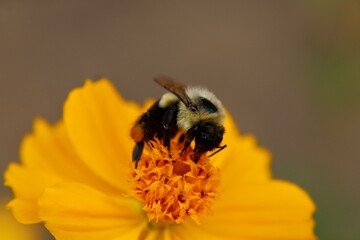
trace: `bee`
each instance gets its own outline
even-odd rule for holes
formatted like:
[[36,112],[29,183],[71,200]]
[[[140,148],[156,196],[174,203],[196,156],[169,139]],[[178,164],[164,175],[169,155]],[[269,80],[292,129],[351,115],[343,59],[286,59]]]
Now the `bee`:
[[168,77],[161,76],[154,78],[155,82],[169,91],[158,100],[143,114],[136,121],[130,132],[131,137],[136,142],[133,152],[132,158],[136,168],[143,151],[144,144],[154,139],[155,136],[162,141],[169,151],[170,157],[170,140],[180,131],[184,132],[180,138],[184,143],[181,155],[191,143],[195,141],[193,161],[197,163],[202,154],[215,149],[218,150],[209,156],[209,157],[224,149],[227,145],[219,146],[223,139],[225,111],[220,101],[213,93],[206,89],[201,87],[188,87]]

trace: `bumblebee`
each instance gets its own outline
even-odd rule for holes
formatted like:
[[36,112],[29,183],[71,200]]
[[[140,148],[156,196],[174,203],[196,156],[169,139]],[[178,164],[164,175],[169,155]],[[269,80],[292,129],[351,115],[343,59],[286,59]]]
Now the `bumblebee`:
[[164,144],[168,149],[170,154],[170,140],[180,131],[184,132],[180,139],[185,142],[181,154],[190,145],[192,141],[195,141],[193,161],[197,162],[203,153],[217,149],[211,156],[225,148],[226,145],[220,146],[223,138],[225,111],[219,99],[211,92],[205,88],[186,86],[168,77],[160,76],[154,79],[155,82],[169,91],[158,100],[143,114],[138,118],[131,130],[131,136],[136,144],[134,148],[132,158],[136,166],[142,155],[144,144],[154,139],[155,135],[160,140],[162,140]]

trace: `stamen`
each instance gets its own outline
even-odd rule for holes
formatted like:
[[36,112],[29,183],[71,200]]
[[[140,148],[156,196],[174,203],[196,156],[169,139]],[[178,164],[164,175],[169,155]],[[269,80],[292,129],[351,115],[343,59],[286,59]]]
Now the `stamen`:
[[151,146],[146,147],[136,169],[132,167],[132,174],[134,185],[134,194],[138,199],[144,203],[143,211],[144,209],[150,222],[161,223],[181,223],[188,217],[192,218],[195,222],[199,223],[198,216],[201,213],[211,213],[210,208],[214,199],[218,196],[217,190],[220,180],[220,174],[219,169],[215,168],[204,154],[196,164],[193,160],[193,150],[190,146],[180,155],[183,145],[176,137],[171,143],[171,159],[166,147],[157,139],[151,142]]

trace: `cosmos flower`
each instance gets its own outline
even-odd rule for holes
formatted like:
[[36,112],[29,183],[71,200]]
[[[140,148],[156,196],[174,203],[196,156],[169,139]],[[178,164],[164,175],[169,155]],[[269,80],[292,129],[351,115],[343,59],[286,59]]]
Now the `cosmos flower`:
[[136,169],[131,160],[134,143],[130,137],[129,131],[136,118],[144,112],[152,104],[149,100],[143,107],[121,98],[108,80],[102,79],[96,82],[86,81],[84,86],[73,90],[66,101],[64,107],[63,119],[53,125],[39,118],[34,121],[33,132],[24,137],[20,151],[21,163],[11,163],[5,173],[5,185],[11,187],[15,197],[8,205],[19,222],[26,224],[44,222],[47,229],[59,240],[93,240],[138,239],[142,240],[159,239],[288,239],[316,239],[313,232],[314,224],[312,217],[315,207],[309,195],[296,185],[282,180],[276,180],[271,177],[269,152],[257,145],[254,137],[240,134],[228,113],[226,119],[224,141],[229,147],[209,159],[205,155],[195,164],[191,159],[192,150],[190,147],[183,155],[176,154],[181,147],[175,137],[172,141],[172,158],[170,158],[166,148],[156,139],[147,145]]

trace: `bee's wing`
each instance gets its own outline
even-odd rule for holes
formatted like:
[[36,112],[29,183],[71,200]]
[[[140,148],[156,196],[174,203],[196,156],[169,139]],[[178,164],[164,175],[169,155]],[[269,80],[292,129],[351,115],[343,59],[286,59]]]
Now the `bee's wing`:
[[192,111],[197,111],[197,109],[196,105],[192,102],[190,98],[186,93],[186,86],[183,84],[176,81],[175,80],[165,76],[158,76],[154,78],[154,81],[177,96],[185,105],[188,108]]

